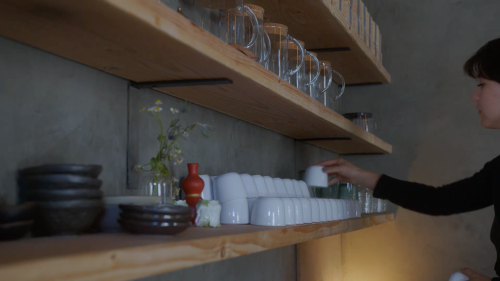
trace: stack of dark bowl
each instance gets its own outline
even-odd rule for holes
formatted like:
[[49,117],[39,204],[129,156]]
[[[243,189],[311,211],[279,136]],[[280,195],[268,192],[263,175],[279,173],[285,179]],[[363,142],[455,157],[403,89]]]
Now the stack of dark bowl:
[[36,204],[32,202],[28,202],[23,204],[15,206],[6,206],[0,207],[0,240],[12,240],[21,238],[25,236],[29,232],[33,225],[34,221],[35,208]]
[[37,202],[37,211],[35,217],[35,223],[33,231],[35,236],[75,234],[83,233],[89,229],[103,208],[103,193],[100,189],[102,181],[97,178],[102,171],[102,167],[98,165],[74,165],[65,164],[61,165],[46,165],[24,169],[20,171],[19,180],[20,187],[25,193],[28,200]]
[[118,206],[121,210],[120,217],[118,221],[124,230],[137,234],[164,235],[173,235],[181,232],[190,226],[190,221],[192,217],[192,209],[188,207],[176,205],[140,205],[124,204]]

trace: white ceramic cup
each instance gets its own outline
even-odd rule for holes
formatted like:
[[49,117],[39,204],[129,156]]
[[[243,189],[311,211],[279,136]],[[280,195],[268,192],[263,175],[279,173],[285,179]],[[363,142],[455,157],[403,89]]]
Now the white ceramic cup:
[[217,196],[217,200],[221,203],[235,199],[244,198],[248,197],[245,187],[240,175],[236,173],[232,172],[218,176],[215,179],[215,188]]
[[240,175],[244,184],[245,188],[247,192],[247,196],[250,198],[259,197],[257,187],[254,180],[252,176],[248,174],[242,174]]
[[285,210],[285,221],[286,225],[295,225],[296,223],[296,214],[295,205],[292,199],[290,198],[281,198],[281,199],[283,202]]
[[303,216],[303,222],[307,224],[312,223],[312,208],[310,200],[310,198],[295,198],[299,200],[300,200],[301,204],[302,204]]
[[283,180],[279,178],[274,178],[273,180],[279,197],[283,198],[290,197],[286,189],[285,184]]
[[450,277],[449,281],[467,281],[469,280],[468,276],[467,276],[460,272],[456,272],[454,273],[453,273]]
[[330,202],[332,209],[332,216],[333,214],[332,220],[340,220],[339,211],[338,213],[338,208],[336,200],[332,199],[327,200]]
[[290,197],[295,198],[297,197],[294,186],[292,180],[288,179],[283,179],[283,181],[285,185],[286,190]]
[[284,204],[281,198],[263,197],[259,197],[255,202],[252,208],[251,220],[251,224],[255,225],[270,226],[286,226],[285,213],[285,209]]
[[299,182],[299,185],[301,189],[303,197],[308,198],[310,198],[311,197],[308,186],[307,185],[304,181],[301,180],[297,182]]
[[312,214],[312,222],[315,223],[320,222],[320,215],[319,204],[317,198],[309,198],[311,204]]
[[327,199],[321,199],[324,201],[326,208],[327,221],[331,221],[333,220],[333,216],[332,207],[330,201]]
[[335,202],[337,206],[338,219],[340,220],[344,220],[345,219],[345,215],[343,205],[340,199],[333,199]]
[[351,217],[351,211],[350,206],[348,202],[348,200],[342,199],[341,200],[343,205],[345,217],[346,219],[350,219]]
[[304,197],[300,186],[298,181],[294,179],[292,179],[292,181],[296,195],[296,197]]
[[247,200],[248,204],[249,214],[251,214],[251,210],[253,206],[254,203],[258,197],[248,197]]
[[265,181],[262,176],[258,175],[253,175],[252,178],[253,178],[257,188],[259,197],[269,197],[269,193]]
[[326,222],[327,220],[327,213],[326,204],[324,200],[320,198],[317,199],[319,204],[320,220],[322,222]]
[[210,176],[211,181],[212,191],[213,200],[218,200],[218,198],[216,192],[217,192],[215,188],[215,178],[216,180],[217,176]]
[[221,211],[220,224],[249,224],[249,210],[248,205],[247,198],[240,198],[236,199],[227,201],[221,203]]
[[323,167],[321,166],[311,166],[306,169],[304,176],[304,180],[309,187],[321,188],[325,188],[328,187],[328,175],[322,171]]
[[[299,225],[304,223],[303,214],[303,206],[301,200],[300,202],[300,198],[291,198],[289,199],[293,201],[295,208],[295,212],[296,224]],[[283,200],[286,198],[282,198]]]
[[278,194],[277,189],[272,178],[268,176],[264,176],[263,178],[266,184],[269,194],[270,197],[278,197]]
[[198,176],[204,181],[204,187],[201,194],[201,198],[204,200],[213,200],[212,183],[212,181],[209,175],[202,175]]

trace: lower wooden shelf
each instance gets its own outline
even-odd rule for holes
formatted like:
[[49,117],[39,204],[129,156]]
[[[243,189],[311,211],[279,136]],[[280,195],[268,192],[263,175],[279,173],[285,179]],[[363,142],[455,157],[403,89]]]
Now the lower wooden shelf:
[[355,219],[288,227],[266,227],[250,225],[227,225],[220,228],[199,228],[193,227],[174,237],[132,235],[128,234],[106,234],[27,239],[18,241],[0,243],[0,280],[37,280],[41,281],[66,280],[131,280],[173,271],[198,265],[227,259],[334,235],[362,229],[393,221],[395,214],[379,214]]

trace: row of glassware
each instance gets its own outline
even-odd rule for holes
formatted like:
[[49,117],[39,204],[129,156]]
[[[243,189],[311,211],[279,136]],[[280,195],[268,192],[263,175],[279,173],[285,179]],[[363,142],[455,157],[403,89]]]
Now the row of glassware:
[[382,199],[374,198],[371,191],[358,185],[342,182],[331,186],[327,188],[314,188],[314,196],[320,198],[346,199],[357,200],[361,206],[361,210],[362,214],[383,213],[387,211],[387,201]]
[[[343,94],[345,87],[345,83],[342,75],[333,69],[330,62],[317,60],[317,54],[305,50],[305,43],[288,35],[288,26],[278,23],[264,23],[264,9],[260,6],[249,4],[244,4],[243,0],[194,0],[194,5],[189,8],[193,10],[183,14],[188,18],[223,41],[240,49],[244,48],[255,55],[257,62],[297,88],[332,109],[339,108],[335,103]],[[338,75],[342,83],[340,91],[332,81],[332,74]]]

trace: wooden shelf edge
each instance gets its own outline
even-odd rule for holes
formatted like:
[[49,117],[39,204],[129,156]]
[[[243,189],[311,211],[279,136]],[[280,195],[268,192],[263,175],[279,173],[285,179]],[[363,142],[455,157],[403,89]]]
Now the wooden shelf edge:
[[51,280],[130,280],[173,271],[207,263],[223,260],[325,237],[359,230],[394,221],[394,214],[380,214],[354,219],[290,227],[264,227],[248,225],[226,226],[216,229],[198,228],[192,227],[185,232],[174,237],[142,236],[123,234],[90,235],[78,237],[40,238],[4,243],[0,243],[0,275],[7,280],[36,280],[40,281]]

